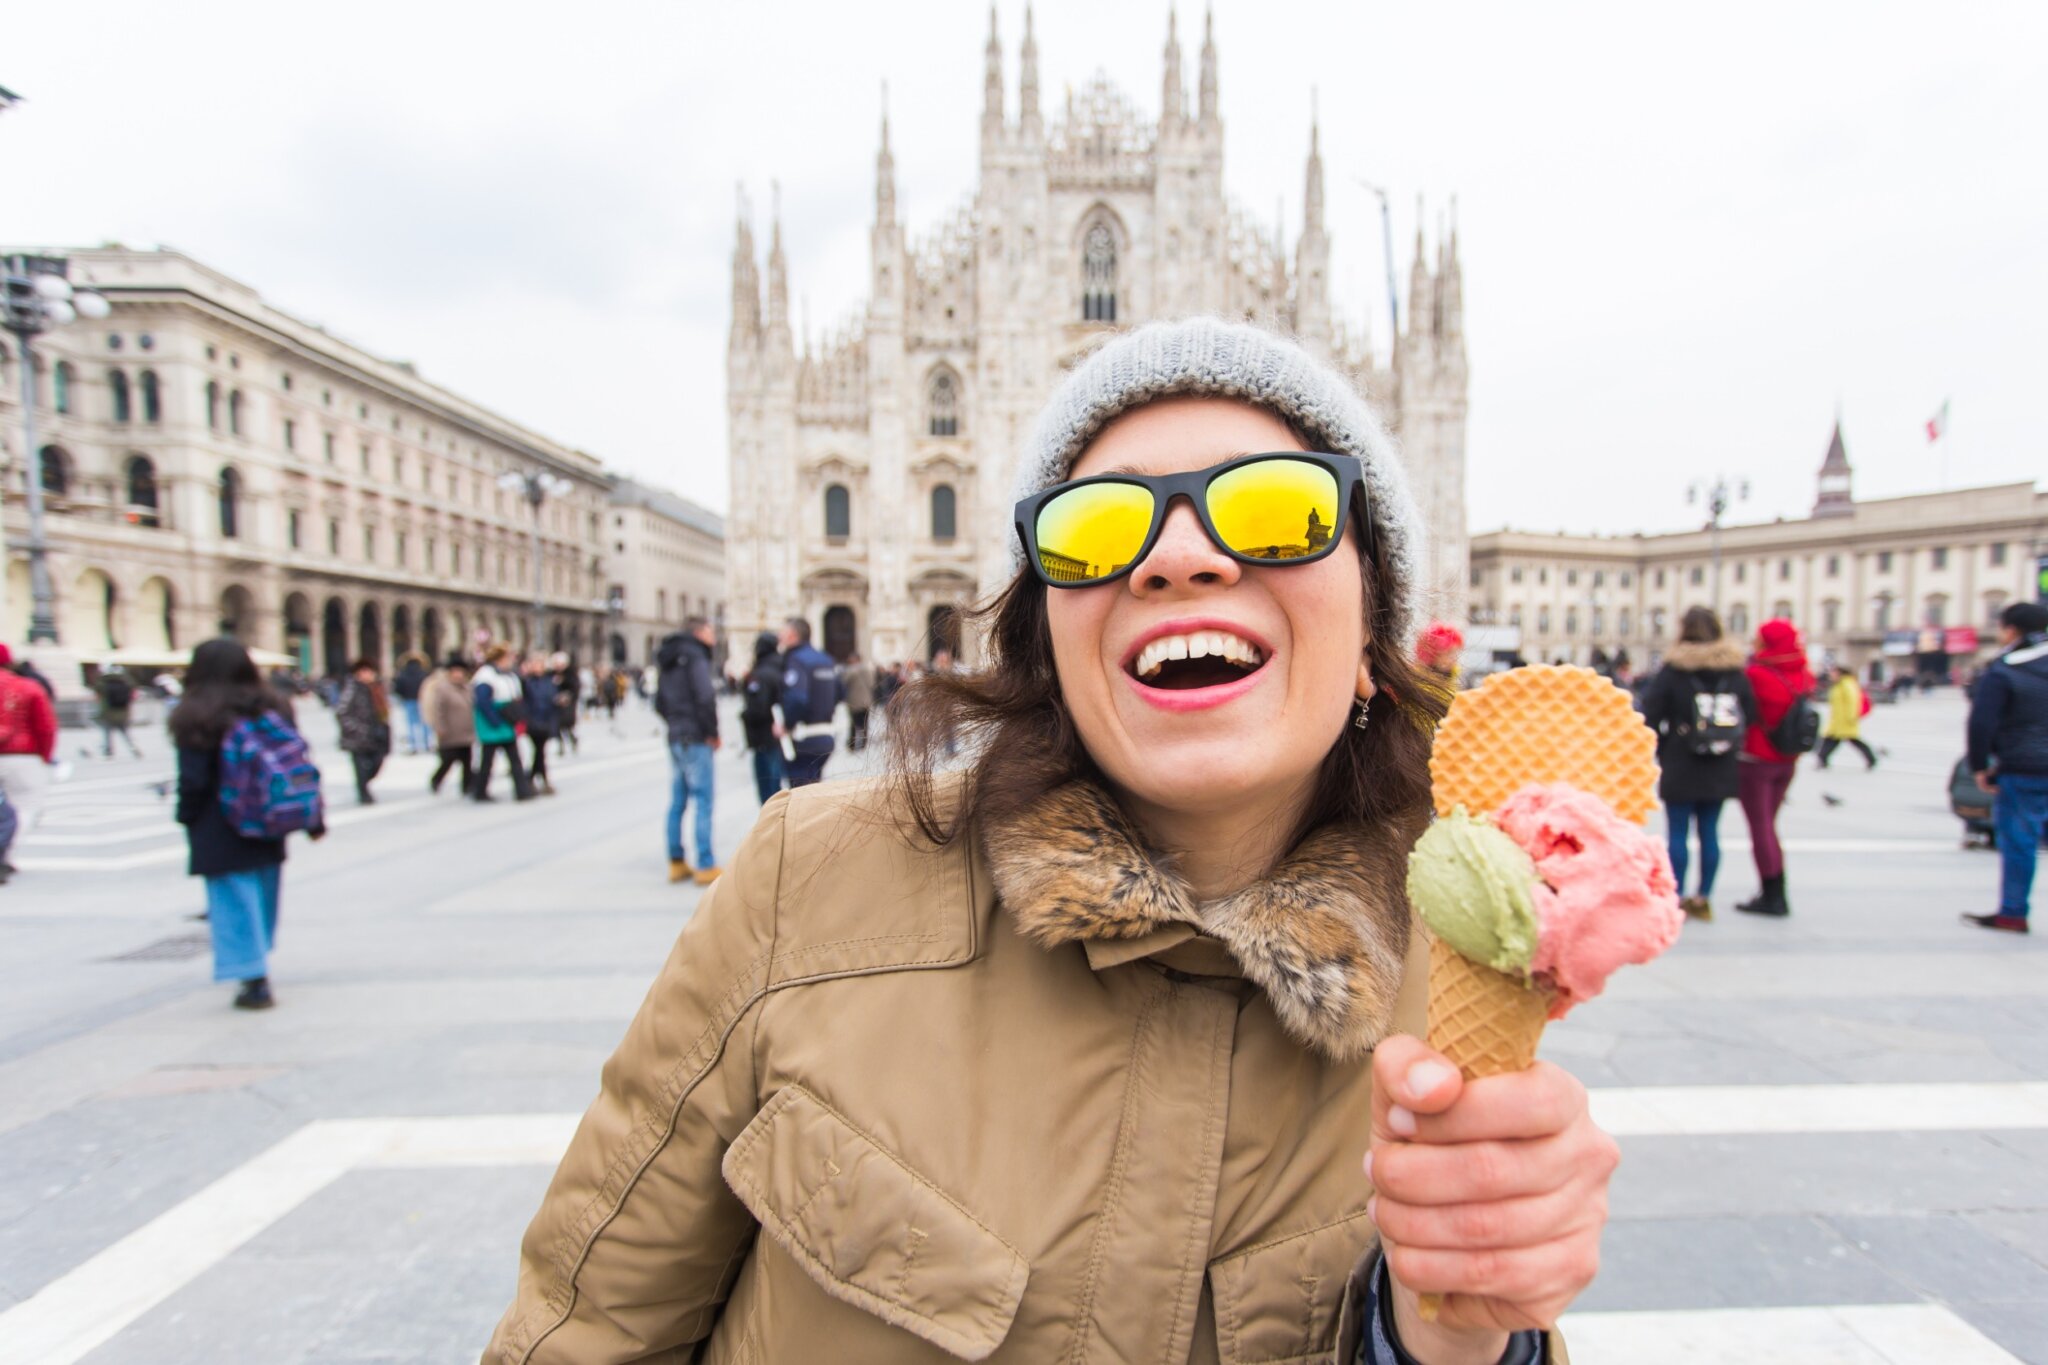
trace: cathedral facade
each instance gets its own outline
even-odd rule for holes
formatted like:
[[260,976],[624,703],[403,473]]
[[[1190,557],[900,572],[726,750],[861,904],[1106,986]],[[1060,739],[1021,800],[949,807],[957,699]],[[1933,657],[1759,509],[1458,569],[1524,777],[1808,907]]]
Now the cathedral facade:
[[1419,229],[1403,325],[1384,364],[1333,313],[1317,131],[1310,127],[1301,226],[1291,249],[1226,197],[1216,43],[1205,31],[1191,102],[1178,37],[1169,19],[1159,117],[1147,119],[1100,75],[1049,112],[1041,107],[1037,48],[1027,8],[1014,110],[993,15],[987,49],[978,185],[970,201],[931,234],[913,240],[899,219],[886,114],[877,158],[869,298],[854,321],[816,347],[794,336],[779,221],[771,223],[764,275],[745,204],[738,221],[728,365],[731,513],[727,524],[728,629],[738,635],[802,615],[828,652],[889,662],[926,657],[942,643],[973,662],[974,640],[961,641],[958,612],[1007,584],[1014,457],[1062,373],[1119,330],[1155,318],[1217,313],[1286,331],[1350,375],[1396,436],[1430,534],[1426,571],[1436,610],[1462,617],[1468,560],[1464,492],[1467,373],[1455,228],[1439,245],[1433,270]]

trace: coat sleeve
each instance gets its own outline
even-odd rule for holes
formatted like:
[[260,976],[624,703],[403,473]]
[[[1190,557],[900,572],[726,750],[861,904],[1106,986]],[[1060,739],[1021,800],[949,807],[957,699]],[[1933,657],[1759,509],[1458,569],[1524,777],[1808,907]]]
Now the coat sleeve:
[[1989,770],[1994,755],[1996,734],[2010,693],[2010,681],[2002,667],[1993,666],[1981,677],[1974,691],[1967,723],[1967,750],[1968,766],[1974,774]]
[[718,738],[717,692],[712,673],[709,655],[692,658],[690,666],[693,694],[692,701],[700,742],[708,742]]
[[683,1347],[709,1336],[758,1227],[722,1178],[724,1153],[758,1109],[751,1036],[770,975],[787,797],[776,796],[691,919],[602,1076],[601,1093],[585,1115],[522,1242],[516,1295],[482,1357],[486,1365],[604,1365],[675,1357]]
[[218,750],[200,750],[181,746],[176,749],[177,775],[175,818],[178,823],[189,826],[195,824],[203,812],[204,802],[212,798],[217,782]]

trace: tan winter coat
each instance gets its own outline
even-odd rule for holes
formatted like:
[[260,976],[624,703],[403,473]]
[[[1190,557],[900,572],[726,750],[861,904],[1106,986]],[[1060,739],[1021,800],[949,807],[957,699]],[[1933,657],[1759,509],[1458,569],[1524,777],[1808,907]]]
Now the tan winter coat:
[[445,669],[434,672],[422,685],[421,700],[423,718],[434,734],[437,746],[447,748],[473,744],[475,740],[474,704],[469,683],[456,681]]
[[1203,908],[1145,856],[1115,805],[1093,787],[1067,787],[1030,819],[940,851],[912,847],[880,821],[875,785],[837,782],[778,795],[687,926],[616,1055],[523,1243],[517,1294],[484,1355],[487,1363],[685,1361],[919,1365],[957,1359],[1003,1362],[1328,1362],[1351,1275],[1375,1242],[1359,1163],[1370,1139],[1369,1048],[1391,1028],[1422,1030],[1426,966],[1401,888],[1414,831],[1315,835],[1260,888]]

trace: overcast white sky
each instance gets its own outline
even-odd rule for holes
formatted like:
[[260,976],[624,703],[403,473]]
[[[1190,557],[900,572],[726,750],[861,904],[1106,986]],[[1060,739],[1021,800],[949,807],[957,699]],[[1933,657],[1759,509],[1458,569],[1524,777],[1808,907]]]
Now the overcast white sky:
[[[1473,526],[1619,531],[1687,524],[1686,484],[1717,471],[1753,482],[1745,518],[1804,512],[1838,404],[1862,497],[1936,488],[1944,467],[1921,424],[1951,398],[1950,484],[2037,478],[2048,466],[2048,131],[2048,7],[2029,4],[1446,4],[1223,0],[1216,12],[1229,189],[1248,209],[1298,228],[1311,85],[1319,89],[1340,308],[1386,341],[1377,213],[1358,176],[1394,188],[1397,267],[1406,278],[1417,195],[1458,197],[1471,364],[1470,501]],[[902,207],[915,233],[935,226],[974,186],[987,8],[975,3],[433,3],[358,0],[346,5],[104,3],[13,7],[0,80],[26,100],[0,120],[0,241],[176,246],[260,289],[269,299],[560,439],[720,508],[725,505],[724,354],[735,181],[747,181],[762,212],[779,178],[793,286],[820,330],[857,306],[864,285],[879,83],[889,80]],[[1099,68],[1156,113],[1166,5],[1040,0],[1036,21],[1047,107]],[[1012,110],[1022,4],[1004,0],[1001,11]],[[1180,7],[1191,98],[1201,9]]]

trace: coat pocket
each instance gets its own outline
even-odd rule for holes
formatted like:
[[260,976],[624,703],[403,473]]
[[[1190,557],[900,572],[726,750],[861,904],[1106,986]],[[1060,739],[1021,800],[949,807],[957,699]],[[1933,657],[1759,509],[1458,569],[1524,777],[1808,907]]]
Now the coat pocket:
[[1000,1344],[1011,1327],[1030,1269],[1019,1252],[947,1195],[800,1085],[779,1090],[732,1144],[721,1165],[725,1179],[771,1239],[797,1262],[827,1293],[966,1360],[982,1360]]
[[1341,1220],[1255,1246],[1212,1263],[1209,1272],[1218,1333],[1219,1354],[1224,1365],[1321,1365],[1329,1360],[1335,1341],[1339,1312],[1353,1266],[1376,1244],[1377,1232],[1362,1210]]

